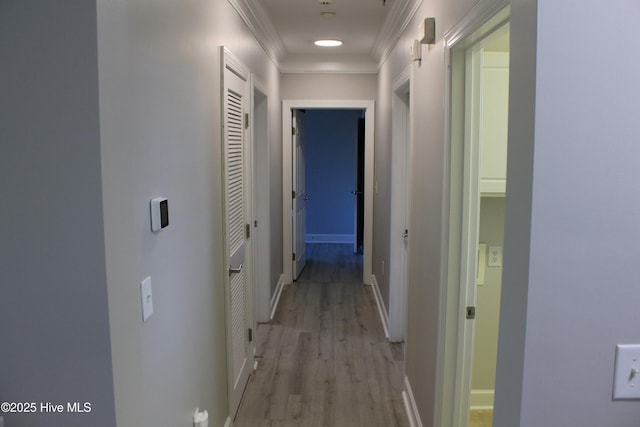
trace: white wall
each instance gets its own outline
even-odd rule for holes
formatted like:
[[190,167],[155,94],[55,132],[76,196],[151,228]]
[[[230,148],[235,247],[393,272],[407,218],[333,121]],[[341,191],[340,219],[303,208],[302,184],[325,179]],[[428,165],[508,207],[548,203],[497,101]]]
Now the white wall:
[[[7,427],[61,426],[113,427],[115,422],[103,232],[97,63],[96,6],[91,2],[63,2],[8,0],[0,4],[0,185],[0,355],[0,402],[32,402],[37,405],[33,414],[3,413]],[[71,414],[66,412],[66,402],[90,402],[91,413]],[[63,404],[66,413],[48,414],[41,411],[40,402]]]
[[[270,177],[275,199],[280,197],[280,134],[279,73],[227,1],[192,0],[188,1],[98,0],[98,31],[103,184],[107,271],[117,421],[119,426],[188,426],[196,406],[209,412],[209,426],[222,426],[227,416],[223,268],[221,264],[222,236],[220,69],[219,46],[225,45],[252,69],[266,88],[269,96],[269,118],[270,140],[275,143],[270,163],[278,175]],[[157,234],[150,233],[149,200],[160,195],[169,198],[170,227]],[[152,276],[154,313],[146,323],[141,323],[139,283],[145,276]],[[273,218],[274,254],[281,259],[276,271],[282,271],[281,254],[277,236],[281,235],[281,210]]]
[[307,74],[282,74],[281,81],[281,90],[280,95],[283,100],[367,100],[376,98],[376,74],[317,74],[309,73]]
[[[629,1],[606,3],[591,0],[576,7],[572,0],[537,1],[516,0],[512,7],[512,78],[508,181],[507,188],[504,271],[495,422],[496,427],[552,425],[633,426],[638,424],[638,402],[611,401],[615,343],[640,343],[638,304],[640,289],[637,282],[637,255],[640,251],[638,184],[640,147],[637,143],[640,88],[636,80],[640,72],[640,57],[630,54],[629,43],[640,35],[636,21],[640,13],[640,3]],[[597,34],[612,34],[616,37],[584,37],[585,23],[597,24]]]

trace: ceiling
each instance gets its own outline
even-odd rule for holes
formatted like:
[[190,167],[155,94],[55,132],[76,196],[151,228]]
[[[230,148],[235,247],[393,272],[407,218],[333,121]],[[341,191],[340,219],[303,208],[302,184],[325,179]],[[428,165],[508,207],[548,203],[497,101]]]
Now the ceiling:
[[[287,73],[330,72],[376,73],[423,0],[228,0],[236,9],[281,71]],[[336,48],[325,48],[314,46],[313,42],[319,39],[340,39],[344,45]],[[320,12],[335,12],[333,17],[323,17]]]

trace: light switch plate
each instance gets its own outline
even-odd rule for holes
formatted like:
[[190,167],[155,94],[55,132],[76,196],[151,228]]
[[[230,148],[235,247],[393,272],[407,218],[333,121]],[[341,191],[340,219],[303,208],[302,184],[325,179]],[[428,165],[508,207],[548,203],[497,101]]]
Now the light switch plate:
[[488,261],[488,266],[491,267],[501,267],[502,265],[502,247],[498,246],[490,246],[489,248]]
[[143,322],[147,321],[153,312],[152,288],[151,283],[151,278],[147,277],[141,282],[140,286],[141,296],[142,310]]
[[640,345],[636,344],[620,344],[616,346],[616,354],[614,376],[614,381],[613,398],[616,400],[640,399]]

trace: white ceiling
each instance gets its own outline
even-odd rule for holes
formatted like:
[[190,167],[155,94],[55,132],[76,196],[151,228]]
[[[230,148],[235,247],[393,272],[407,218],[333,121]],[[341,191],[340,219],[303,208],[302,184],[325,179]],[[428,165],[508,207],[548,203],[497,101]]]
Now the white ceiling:
[[[283,72],[350,72],[375,73],[414,15],[422,0],[243,0],[229,0],[252,30],[265,49]],[[323,48],[314,46],[313,42],[318,39],[339,39],[345,43],[337,48]],[[320,15],[324,10],[337,13],[331,18],[326,18]]]

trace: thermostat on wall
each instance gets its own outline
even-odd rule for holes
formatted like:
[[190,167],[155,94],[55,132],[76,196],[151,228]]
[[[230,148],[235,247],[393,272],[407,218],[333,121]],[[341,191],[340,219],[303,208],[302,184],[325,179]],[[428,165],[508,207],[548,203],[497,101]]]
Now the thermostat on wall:
[[168,202],[167,198],[158,197],[151,200],[150,206],[151,212],[151,228],[153,232],[160,231],[165,228],[169,225]]

